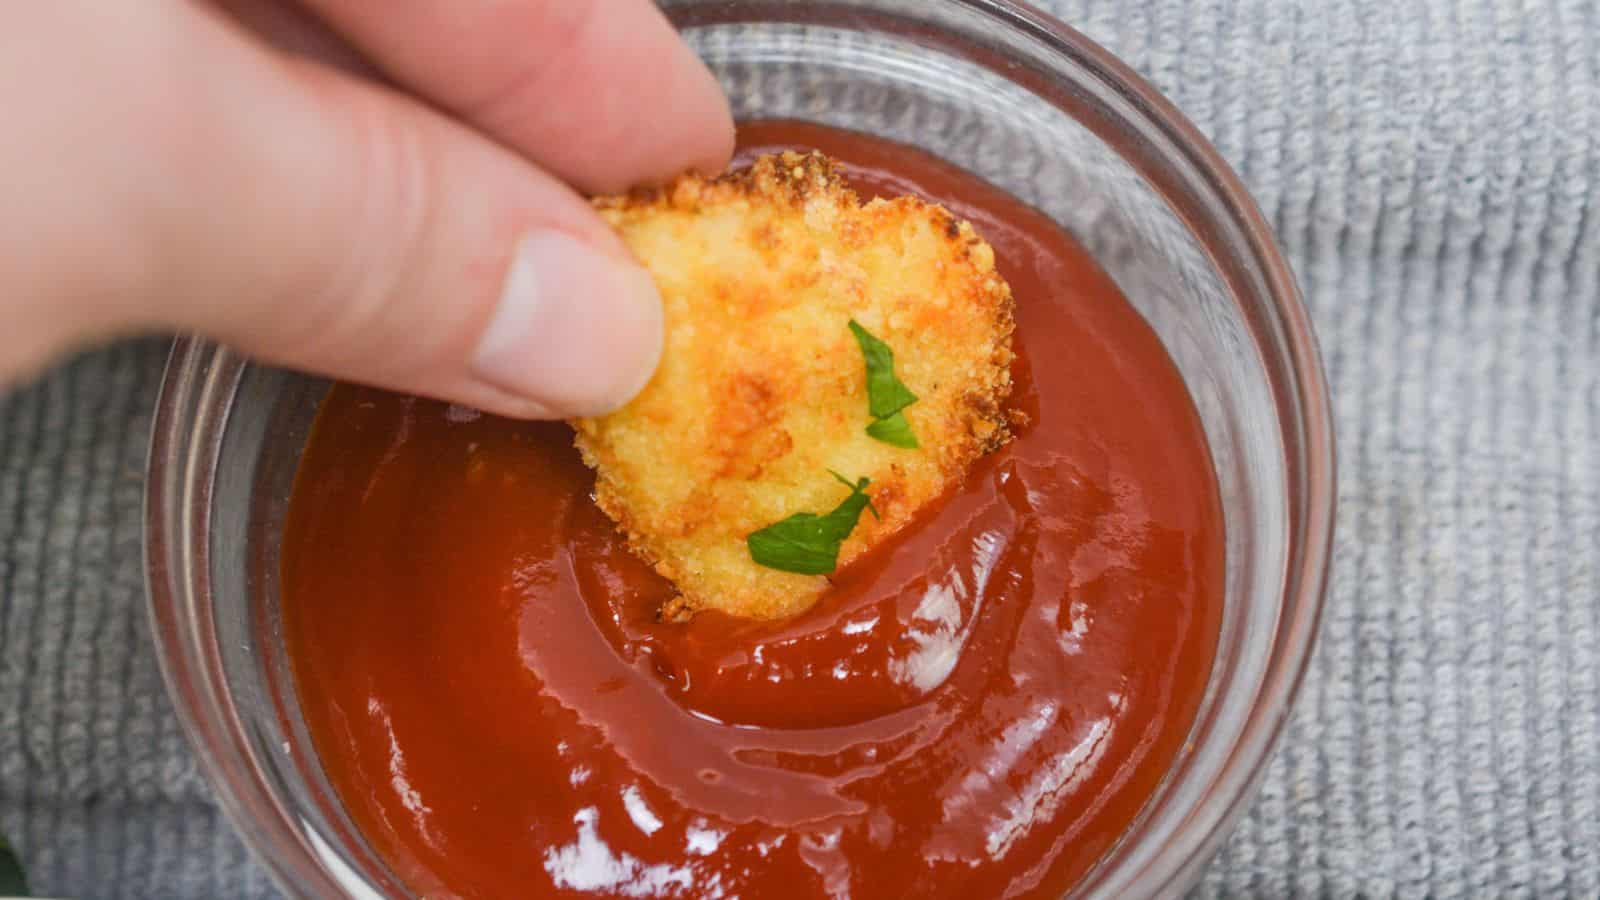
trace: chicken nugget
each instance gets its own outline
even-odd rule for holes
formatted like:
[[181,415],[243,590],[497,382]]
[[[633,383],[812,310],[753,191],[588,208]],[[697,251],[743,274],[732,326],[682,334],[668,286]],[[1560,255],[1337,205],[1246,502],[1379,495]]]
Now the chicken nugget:
[[747,169],[711,180],[690,174],[663,188],[593,202],[654,277],[665,304],[666,342],[659,370],[635,400],[610,415],[574,420],[582,459],[597,471],[595,500],[624,532],[632,549],[674,583],[680,594],[661,614],[678,621],[706,608],[751,618],[779,618],[805,611],[827,590],[829,564],[846,565],[902,528],[960,481],[975,460],[1010,439],[1004,406],[1011,389],[1013,302],[987,242],[942,207],[910,196],[861,202],[822,154],[787,153],[759,158]]

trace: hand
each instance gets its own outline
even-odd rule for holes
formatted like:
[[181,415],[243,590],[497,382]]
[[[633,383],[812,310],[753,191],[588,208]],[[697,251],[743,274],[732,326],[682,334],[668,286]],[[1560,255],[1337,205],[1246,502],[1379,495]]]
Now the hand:
[[649,0],[236,0],[54,1],[11,5],[0,33],[0,387],[76,345],[142,329],[200,332],[267,361],[527,418],[597,413],[624,403],[649,380],[662,346],[660,301],[649,278],[577,192],[613,192],[689,170],[718,171],[730,158],[733,130],[728,107],[712,78]]

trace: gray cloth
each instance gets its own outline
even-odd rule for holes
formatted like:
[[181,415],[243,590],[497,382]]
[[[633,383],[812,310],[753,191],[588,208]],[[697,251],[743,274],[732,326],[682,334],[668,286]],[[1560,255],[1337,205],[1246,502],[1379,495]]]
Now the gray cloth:
[[[1339,537],[1320,652],[1258,801],[1204,878],[1201,896],[1600,896],[1600,232],[1600,14],[1592,0],[1434,0],[1415,1],[1062,0],[1048,5],[1152,78],[1240,170],[1278,231],[1305,288],[1330,368],[1340,444]],[[0,403],[0,829],[17,843],[40,892],[69,897],[266,897],[273,892],[214,809],[164,698],[143,616],[140,541],[141,476],[149,416],[165,347],[150,341],[123,344],[66,365]]]

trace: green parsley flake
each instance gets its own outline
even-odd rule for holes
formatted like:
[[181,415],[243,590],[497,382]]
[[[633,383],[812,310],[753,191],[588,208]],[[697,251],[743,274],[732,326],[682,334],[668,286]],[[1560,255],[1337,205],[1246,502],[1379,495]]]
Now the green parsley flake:
[[875,518],[879,515],[864,490],[870,482],[865,476],[853,483],[838,473],[829,471],[833,476],[851,489],[851,493],[831,512],[821,516],[811,513],[797,513],[747,536],[747,544],[751,557],[757,564],[774,569],[808,575],[826,574],[835,571],[842,543],[856,527],[863,509],[870,509]]
[[876,419],[887,419],[919,399],[893,372],[894,359],[893,352],[888,345],[868,332],[852,318],[848,324],[856,338],[865,359],[868,396],[870,413]]
[[866,434],[884,443],[907,449],[917,449],[919,444],[902,410],[884,419],[873,420],[866,428]]

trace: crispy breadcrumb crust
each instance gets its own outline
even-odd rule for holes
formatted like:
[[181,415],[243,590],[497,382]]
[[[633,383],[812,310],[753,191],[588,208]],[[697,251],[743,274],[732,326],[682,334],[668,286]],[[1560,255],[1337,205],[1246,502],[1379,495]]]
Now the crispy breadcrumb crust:
[[[666,306],[666,345],[659,370],[637,398],[613,414],[573,421],[582,458],[597,471],[595,501],[625,532],[631,548],[675,584],[681,595],[662,610],[663,619],[682,620],[707,607],[746,617],[779,619],[812,606],[829,584],[827,577],[798,575],[758,566],[748,555],[746,535],[797,512],[826,513],[848,493],[827,471],[872,479],[867,490],[882,519],[865,514],[840,551],[841,567],[908,524],[918,511],[958,483],[976,459],[1009,440],[1005,404],[1011,389],[1013,301],[986,242],[942,207],[909,196],[861,203],[822,154],[787,153],[759,158],[749,168],[711,180],[689,174],[662,188],[593,202],[655,278]],[[864,359],[847,323],[853,318],[893,348],[896,373],[920,399],[904,412],[922,446],[910,451],[869,438]]]

